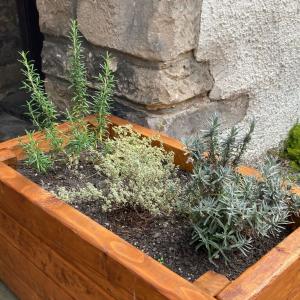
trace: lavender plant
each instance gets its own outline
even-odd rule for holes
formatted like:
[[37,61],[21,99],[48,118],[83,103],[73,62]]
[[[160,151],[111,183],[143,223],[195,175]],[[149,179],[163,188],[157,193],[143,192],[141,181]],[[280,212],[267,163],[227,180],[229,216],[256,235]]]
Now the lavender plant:
[[261,178],[240,175],[235,169],[242,155],[251,139],[251,135],[254,129],[254,122],[250,126],[249,130],[244,137],[238,139],[239,133],[237,128],[233,127],[227,136],[222,139],[219,134],[220,124],[217,117],[213,117],[210,129],[200,138],[193,140],[190,150],[194,163],[194,169],[192,181],[187,191],[188,206],[187,210],[193,227],[192,242],[198,249],[203,247],[207,249],[210,261],[222,257],[227,258],[227,254],[232,251],[238,250],[245,254],[251,247],[253,240],[259,236],[266,236],[275,235],[282,230],[284,225],[288,223],[291,215],[297,213],[300,206],[300,198],[292,194],[288,184],[283,186],[282,182],[286,182],[279,166],[274,159],[268,159],[260,166]]

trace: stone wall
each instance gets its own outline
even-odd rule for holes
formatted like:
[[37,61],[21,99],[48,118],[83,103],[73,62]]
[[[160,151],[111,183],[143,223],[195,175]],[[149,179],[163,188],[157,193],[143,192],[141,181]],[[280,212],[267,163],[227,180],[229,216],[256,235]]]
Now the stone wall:
[[10,0],[1,0],[0,3],[0,101],[6,97],[10,93],[18,89],[21,77],[20,67],[17,61],[18,51],[21,45],[21,41],[18,22],[17,13],[16,1]]
[[209,64],[204,61],[196,61],[194,51],[198,44],[198,34],[200,22],[202,0],[196,0],[149,0],[145,1],[123,0],[104,0],[100,1],[88,0],[71,1],[67,0],[59,1],[37,0],[40,17],[40,27],[45,36],[43,55],[43,69],[47,77],[46,87],[48,92],[62,108],[67,104],[69,99],[67,78],[68,70],[67,58],[69,53],[67,38],[70,18],[78,18],[79,28],[84,39],[84,47],[90,88],[95,89],[95,82],[94,78],[98,73],[102,55],[108,50],[113,56],[113,67],[116,73],[118,84],[116,95],[115,112],[121,116],[146,126],[164,131],[171,135],[181,138],[199,130],[214,111],[218,111],[230,124],[236,123],[245,115],[247,104],[247,99],[240,99],[235,103],[212,102],[207,96],[213,85],[213,79],[210,73]]
[[204,128],[208,118],[216,111],[227,126],[237,124],[245,125],[255,116],[258,125],[251,154],[256,157],[268,147],[275,146],[299,114],[300,107],[299,94],[299,5],[297,0],[274,0],[226,0],[222,2],[215,0],[185,0],[146,0],[142,1],[130,0],[37,0],[38,9],[40,14],[40,27],[45,36],[43,55],[43,70],[47,77],[46,87],[48,92],[61,107],[66,106],[70,98],[67,77],[68,66],[67,59],[69,52],[67,36],[70,18],[77,18],[84,41],[84,48],[91,91],[95,86],[94,78],[97,74],[103,53],[109,50],[113,56],[113,65],[118,81],[116,96],[115,113],[146,126],[164,131],[172,136],[183,138]]

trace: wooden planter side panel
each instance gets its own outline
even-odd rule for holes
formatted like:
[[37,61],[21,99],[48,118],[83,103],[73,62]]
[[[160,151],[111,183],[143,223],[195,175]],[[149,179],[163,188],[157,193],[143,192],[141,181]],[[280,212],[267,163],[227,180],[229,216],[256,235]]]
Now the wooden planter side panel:
[[273,300],[294,299],[300,299],[300,228],[298,228],[284,240],[274,248],[266,255],[255,264],[248,269],[238,278],[226,287],[217,297],[219,300],[240,300],[251,299],[264,300],[269,299]]
[[[0,242],[11,249],[4,249],[13,253],[9,262],[1,255],[0,274],[4,273],[7,267],[18,272],[17,267],[11,264],[15,255],[19,256],[31,274],[24,283],[43,299],[48,292],[54,296],[50,299],[113,299],[122,300],[129,299],[152,300],[171,299],[190,300],[215,299],[210,296],[143,253],[68,205],[58,200],[5,164],[0,163]],[[53,293],[61,291],[63,297],[56,297]],[[20,278],[25,279],[26,273],[21,273]],[[2,278],[9,283],[10,279]]]

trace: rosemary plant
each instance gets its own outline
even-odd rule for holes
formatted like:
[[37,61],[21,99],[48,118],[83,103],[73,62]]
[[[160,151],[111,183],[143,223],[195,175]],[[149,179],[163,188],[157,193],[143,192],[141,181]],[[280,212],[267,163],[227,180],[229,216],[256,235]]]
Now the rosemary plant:
[[26,143],[21,142],[21,144],[25,152],[27,159],[26,157],[25,163],[35,169],[37,172],[42,173],[46,173],[53,165],[53,161],[50,156],[46,155],[40,148],[38,142],[34,139],[33,134],[33,132],[26,132],[27,134],[28,142]]
[[71,23],[70,38],[72,44],[71,48],[70,67],[70,75],[71,87],[74,94],[71,113],[67,112],[67,120],[70,124],[71,128],[65,152],[64,148],[64,134],[56,127],[57,113],[55,106],[47,96],[44,90],[44,83],[41,79],[32,62],[28,60],[27,53],[21,52],[21,61],[24,67],[23,72],[25,76],[24,87],[31,95],[31,99],[28,103],[28,108],[29,114],[35,126],[40,130],[44,130],[46,138],[51,146],[51,155],[47,156],[38,147],[38,143],[34,141],[31,133],[28,133],[28,144],[22,144],[24,150],[27,154],[28,158],[27,162],[33,166],[38,172],[46,172],[54,162],[55,158],[55,154],[63,152],[67,156],[70,166],[77,166],[81,153],[87,151],[95,153],[97,146],[96,139],[101,140],[107,129],[107,122],[106,117],[109,113],[115,83],[114,76],[110,68],[110,57],[108,53],[104,58],[104,62],[102,69],[98,77],[99,89],[94,96],[94,104],[92,111],[96,114],[98,123],[95,133],[89,129],[88,125],[84,118],[90,111],[90,104],[88,100],[86,67],[83,62],[83,50],[77,23],[74,19]]
[[70,62],[70,73],[69,75],[71,83],[71,88],[73,91],[74,95],[72,99],[72,109],[71,113],[74,118],[78,119],[84,117],[89,114],[89,106],[87,88],[87,81],[86,68],[83,62],[83,56],[82,43],[80,39],[81,37],[79,33],[77,21],[72,19],[71,24],[70,36],[69,37],[71,41],[71,53],[72,51]]
[[44,90],[44,83],[41,79],[37,71],[35,70],[33,62],[28,59],[28,54],[24,51],[20,53],[21,57],[20,62],[22,63],[23,67],[22,71],[26,79],[23,82],[23,87],[31,96],[30,100],[27,103],[28,110],[28,114],[32,121],[35,126],[40,130],[53,126],[56,121],[57,117],[57,112],[55,106],[51,100],[47,96]]
[[93,150],[96,148],[95,137],[93,131],[89,130],[88,125],[84,120],[71,121],[71,132],[70,139],[66,147],[67,151],[66,151],[69,160],[70,166],[77,167],[80,157],[81,153],[85,151]]
[[104,62],[102,66],[102,74],[100,71],[98,78],[98,90],[93,98],[94,102],[93,111],[96,115],[97,121],[96,134],[98,140],[102,141],[104,135],[105,135],[107,128],[107,116],[109,115],[115,86],[115,82],[114,75],[110,67],[111,59],[107,52],[105,57],[104,55]]

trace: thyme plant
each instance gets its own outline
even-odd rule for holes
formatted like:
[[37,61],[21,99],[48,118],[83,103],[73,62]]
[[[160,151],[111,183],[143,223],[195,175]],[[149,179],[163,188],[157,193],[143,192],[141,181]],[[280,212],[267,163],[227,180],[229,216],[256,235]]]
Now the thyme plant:
[[107,140],[104,145],[105,149],[104,156],[96,169],[100,172],[104,174],[107,179],[104,189],[106,191],[105,196],[102,201],[102,209],[109,210],[127,206],[133,208],[138,212],[147,212],[153,215],[169,214],[175,210],[180,196],[181,191],[179,179],[176,175],[177,170],[174,164],[174,154],[171,152],[166,152],[162,146],[152,147],[153,139],[146,138],[142,138],[140,134],[134,132],[131,127],[115,127],[116,138]]
[[232,251],[238,250],[246,254],[251,247],[253,240],[258,237],[274,235],[283,229],[283,225],[288,224],[290,216],[298,211],[300,203],[300,199],[291,193],[290,186],[282,184],[285,180],[279,166],[274,159],[268,159],[260,166],[261,178],[240,175],[236,171],[236,167],[242,155],[251,139],[251,135],[254,129],[254,122],[250,126],[249,130],[244,137],[238,138],[239,130],[234,126],[225,138],[221,138],[219,132],[220,124],[217,117],[213,117],[210,129],[201,137],[196,138],[191,144],[190,151],[194,164],[192,181],[187,190],[187,208],[193,229],[192,242],[198,249],[203,247],[207,249],[210,261],[222,257],[227,258],[227,254]]

